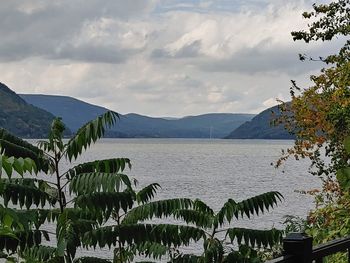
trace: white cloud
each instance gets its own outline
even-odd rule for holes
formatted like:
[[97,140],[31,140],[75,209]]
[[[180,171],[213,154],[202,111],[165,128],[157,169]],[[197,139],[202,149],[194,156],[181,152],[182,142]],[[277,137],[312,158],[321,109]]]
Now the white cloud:
[[286,99],[280,92],[277,97],[272,97],[262,102],[264,103],[261,104],[267,108],[275,106],[281,103],[279,102],[282,101],[286,101]]
[[290,31],[306,27],[301,18],[302,11],[311,6],[309,1],[288,0],[240,1],[219,1],[142,0],[124,1],[120,0],[34,1],[8,1],[0,7],[0,14],[3,20],[0,30],[2,37],[0,44],[0,80],[18,92],[31,93],[58,94],[72,96],[124,113],[135,112],[157,116],[179,116],[199,114],[209,112],[246,112],[255,113],[271,105],[276,97],[288,98],[290,79],[295,79],[307,85],[307,76],[322,65],[315,63],[302,63],[297,60],[298,53],[327,54],[334,48],[334,43],[326,46],[296,43],[291,40]]

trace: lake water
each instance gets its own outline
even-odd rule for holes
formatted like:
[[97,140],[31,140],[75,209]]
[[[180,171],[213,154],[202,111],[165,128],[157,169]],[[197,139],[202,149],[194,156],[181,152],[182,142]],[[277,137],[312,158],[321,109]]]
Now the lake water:
[[132,169],[127,174],[137,179],[141,186],[156,182],[162,186],[158,193],[158,198],[171,198],[178,197],[199,198],[208,203],[214,209],[219,209],[228,198],[232,198],[237,201],[268,191],[280,191],[286,199],[269,215],[265,215],[269,220],[259,220],[259,225],[269,227],[280,222],[283,216],[289,214],[304,216],[313,207],[312,198],[296,193],[295,190],[306,190],[319,186],[319,180],[307,173],[309,162],[305,160],[297,161],[290,159],[281,168],[276,169],[270,164],[277,160],[281,153],[281,149],[285,149],[293,145],[293,141],[279,140],[230,140],[176,139],[103,139],[89,149],[84,156],[83,161],[90,161],[97,158],[126,157],[131,159]]
[[[250,220],[241,220],[234,222],[234,226],[261,228],[281,227],[284,215],[297,215],[305,218],[309,210],[313,208],[312,198],[296,193],[295,190],[306,190],[319,186],[319,180],[307,173],[309,163],[305,160],[299,161],[289,160],[280,169],[276,169],[270,164],[277,160],[281,153],[281,149],[285,149],[293,145],[293,141],[279,140],[225,140],[181,139],[103,139],[89,149],[83,157],[78,162],[115,157],[126,157],[131,159],[132,170],[124,172],[138,180],[141,187],[156,182],[162,186],[158,193],[157,198],[173,198],[177,197],[200,198],[211,206],[214,210],[218,210],[229,197],[237,201],[268,191],[280,191],[286,199],[270,212]],[[107,255],[101,251],[95,251],[96,254]]]

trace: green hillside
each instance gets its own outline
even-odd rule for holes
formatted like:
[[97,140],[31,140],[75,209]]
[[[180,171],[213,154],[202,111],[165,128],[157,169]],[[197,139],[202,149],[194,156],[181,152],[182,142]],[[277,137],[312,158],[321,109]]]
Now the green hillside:
[[0,83],[0,127],[4,128],[16,135],[23,138],[39,138],[46,137],[49,131],[49,128],[54,117],[51,113],[36,107],[29,104],[20,97],[3,83]]
[[280,113],[277,105],[273,107],[265,110],[254,117],[251,121],[247,121],[232,132],[225,138],[232,139],[294,139],[294,135],[289,134],[282,125],[276,126],[271,126],[272,116],[273,111],[277,117]]

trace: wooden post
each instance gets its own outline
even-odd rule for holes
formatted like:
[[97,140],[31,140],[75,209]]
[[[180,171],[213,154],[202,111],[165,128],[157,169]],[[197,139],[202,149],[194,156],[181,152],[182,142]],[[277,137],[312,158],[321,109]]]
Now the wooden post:
[[283,244],[284,254],[287,255],[293,255],[295,258],[295,263],[311,263],[312,253],[312,237],[310,237],[303,233],[290,233],[287,237],[283,239]]

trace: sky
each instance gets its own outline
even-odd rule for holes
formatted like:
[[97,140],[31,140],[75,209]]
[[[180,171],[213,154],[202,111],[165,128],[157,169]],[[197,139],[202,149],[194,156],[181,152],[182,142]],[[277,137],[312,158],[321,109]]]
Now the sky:
[[257,113],[276,104],[276,99],[289,100],[290,80],[295,80],[304,88],[310,85],[309,76],[318,72],[323,65],[319,62],[302,62],[298,60],[299,52],[321,57],[334,52],[335,43],[319,43],[307,44],[293,41],[289,32],[307,28],[301,14],[311,8],[313,1],[305,0],[217,0],[213,1],[187,0],[27,0],[0,0],[0,80],[18,93],[63,95],[70,96],[122,113],[132,112],[152,116],[168,116],[177,117],[216,112],[243,113]]

